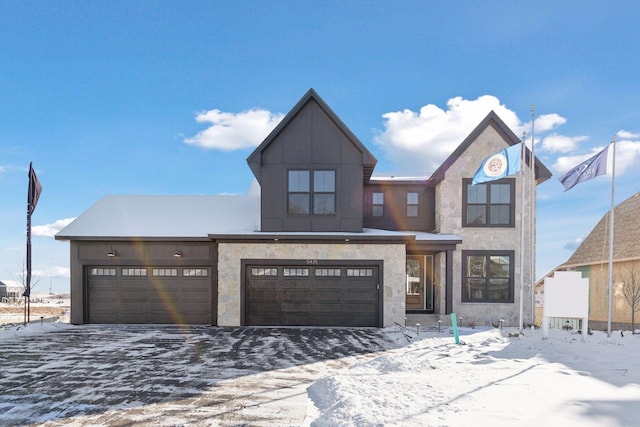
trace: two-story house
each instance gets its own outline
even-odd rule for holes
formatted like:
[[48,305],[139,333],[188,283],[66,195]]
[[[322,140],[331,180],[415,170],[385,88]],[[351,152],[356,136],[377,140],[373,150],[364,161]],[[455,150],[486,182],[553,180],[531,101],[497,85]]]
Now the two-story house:
[[[519,257],[521,247],[530,248],[531,227],[522,228],[521,215],[528,215],[531,202],[518,198],[523,179],[520,175],[471,187],[470,180],[483,158],[520,140],[492,111],[431,176],[419,178],[373,177],[376,158],[311,88],[246,160],[257,181],[245,196],[106,196],[57,234],[56,239],[70,241],[71,323],[172,323],[232,326],[248,325],[351,326],[386,327],[404,323],[406,317],[457,312],[470,323],[487,324],[500,318],[517,325],[521,296],[531,302],[531,285],[518,292],[522,283],[531,283],[530,257]],[[538,183],[550,178],[550,172],[536,159],[535,170]],[[532,303],[523,304],[530,320]]]

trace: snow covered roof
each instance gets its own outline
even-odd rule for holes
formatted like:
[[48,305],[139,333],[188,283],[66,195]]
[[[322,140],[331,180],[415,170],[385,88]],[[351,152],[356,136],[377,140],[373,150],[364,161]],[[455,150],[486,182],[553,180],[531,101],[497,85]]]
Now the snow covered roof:
[[184,195],[159,196],[155,195],[112,195],[104,197],[55,235],[57,240],[70,240],[94,238],[131,238],[135,237],[164,238],[206,238],[211,233],[245,233],[260,230],[260,196],[220,195],[192,196]]
[[143,195],[119,195],[105,196],[58,233],[56,235],[56,240],[106,240],[136,238],[201,239],[219,239],[223,238],[238,239],[280,239],[284,240],[305,239],[321,240],[328,239],[405,240],[426,241],[453,244],[461,242],[461,238],[455,235],[405,231],[393,231],[365,228],[361,233],[329,232],[260,232],[260,197],[258,191],[251,191],[246,195],[223,195],[195,196],[175,195],[171,196]]
[[369,181],[373,183],[378,182],[403,182],[401,183],[410,182],[426,182],[430,177],[429,175],[417,176],[407,176],[385,175],[379,175],[373,174]]

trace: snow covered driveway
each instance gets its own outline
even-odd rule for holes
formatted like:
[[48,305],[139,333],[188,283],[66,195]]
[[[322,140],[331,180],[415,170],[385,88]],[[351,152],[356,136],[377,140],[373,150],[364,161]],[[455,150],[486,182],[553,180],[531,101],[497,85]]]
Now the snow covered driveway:
[[0,426],[43,425],[165,426],[173,425],[303,425],[310,401],[305,390],[313,381],[364,360],[375,357],[377,352],[393,346],[381,331],[376,329],[262,328],[236,328],[157,326],[74,326],[65,324],[52,324],[48,333],[29,333],[35,326],[30,324],[23,332],[0,340]]

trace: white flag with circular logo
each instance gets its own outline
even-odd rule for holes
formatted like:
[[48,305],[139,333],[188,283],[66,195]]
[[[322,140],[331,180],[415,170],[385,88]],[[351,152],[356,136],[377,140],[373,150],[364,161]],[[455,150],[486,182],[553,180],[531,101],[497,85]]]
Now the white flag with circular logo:
[[504,149],[484,159],[474,176],[472,182],[473,185],[484,182],[495,180],[516,174],[520,171],[521,155],[521,143],[520,143]]

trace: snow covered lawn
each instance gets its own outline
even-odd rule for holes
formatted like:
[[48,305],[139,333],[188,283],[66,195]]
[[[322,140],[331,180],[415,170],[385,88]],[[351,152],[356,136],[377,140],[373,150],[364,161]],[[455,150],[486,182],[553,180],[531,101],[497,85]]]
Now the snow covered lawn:
[[83,425],[202,426],[216,425],[411,426],[640,426],[640,336],[616,332],[609,338],[597,331],[583,342],[581,336],[571,331],[552,330],[550,339],[543,340],[541,331],[525,330],[523,336],[514,336],[515,329],[462,329],[462,344],[456,344],[450,330],[408,331],[409,339],[399,329],[301,329],[140,327],[74,326],[57,323],[0,331],[0,390],[0,425],[79,426]]

